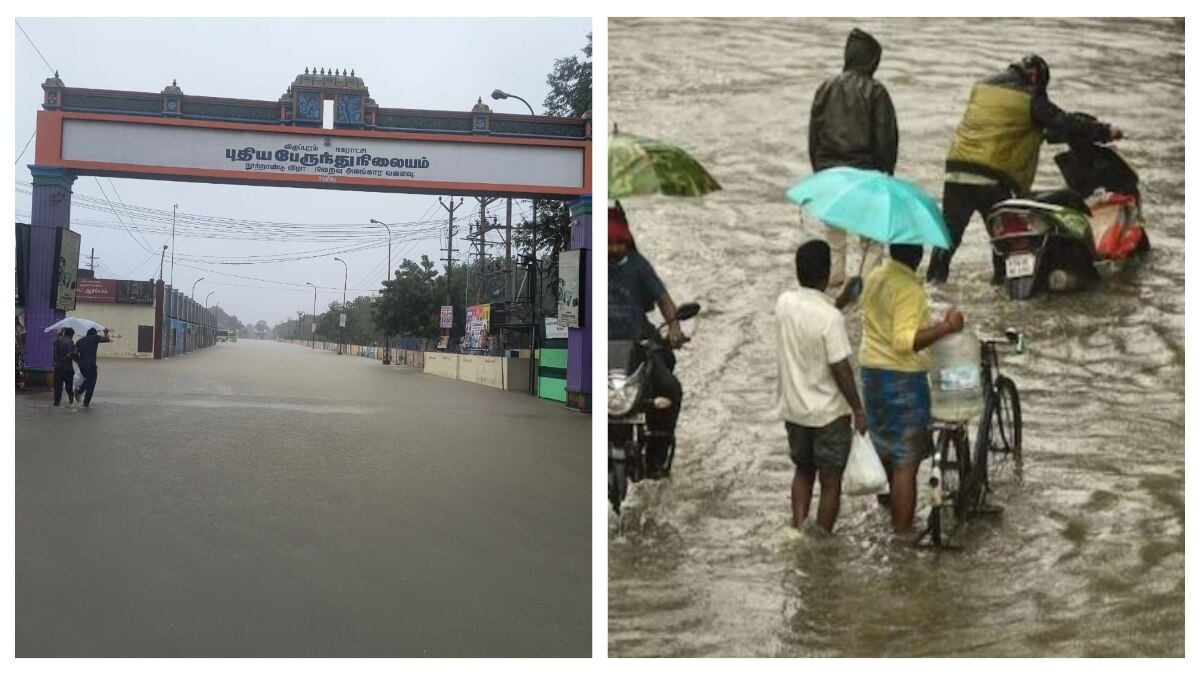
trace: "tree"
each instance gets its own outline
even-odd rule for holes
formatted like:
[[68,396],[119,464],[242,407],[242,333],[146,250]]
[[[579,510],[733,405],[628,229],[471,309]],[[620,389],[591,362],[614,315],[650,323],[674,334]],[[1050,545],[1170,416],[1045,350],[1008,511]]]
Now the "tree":
[[592,109],[592,33],[587,33],[587,45],[581,50],[588,59],[582,62],[577,56],[556,59],[552,72],[548,75],[547,83],[552,88],[543,103],[547,115],[566,117],[581,117]]
[[[546,80],[551,89],[543,103],[547,115],[573,117],[582,117],[592,110],[592,34],[588,33],[586,46],[581,50],[588,60],[582,60],[577,56],[556,59],[553,69]],[[536,219],[531,225],[537,236],[537,252],[539,260],[547,253],[546,262],[540,270],[541,275],[551,277],[557,275],[559,253],[570,246],[570,216],[566,201],[535,200]],[[533,243],[530,223],[526,220],[515,234],[519,246],[530,249]]]
[[271,330],[268,324],[265,320],[258,320],[254,326],[254,331],[260,336],[265,334]]
[[375,326],[390,335],[412,335],[424,338],[433,338],[439,333],[438,312],[444,292],[440,294],[441,286],[437,285],[438,275],[431,260],[423,255],[419,264],[407,259],[403,261],[393,278],[383,282],[383,293],[374,305],[372,316]]

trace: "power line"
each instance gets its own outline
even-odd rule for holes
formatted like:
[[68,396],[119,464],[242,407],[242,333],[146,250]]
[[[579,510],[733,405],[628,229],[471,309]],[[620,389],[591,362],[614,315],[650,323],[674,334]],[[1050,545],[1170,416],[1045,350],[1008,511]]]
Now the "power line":
[[125,204],[111,178],[107,178],[109,183],[122,205],[126,211],[126,215],[130,220],[134,228],[142,238],[147,247],[150,247],[149,242],[137,227],[136,221],[133,218],[128,212],[128,208]]
[[21,153],[19,154],[14,162],[14,165],[18,163],[24,155],[33,139],[36,135],[36,129],[25,145]]
[[139,247],[149,253],[154,253],[150,249],[143,245],[129,230],[124,224],[115,208],[108,199],[103,187],[99,182],[98,178],[94,177],[96,183],[104,196],[104,198],[112,212],[118,219],[124,229]]
[[51,72],[57,76],[57,71],[52,67],[50,65],[32,40],[24,30],[20,23],[14,19],[14,22],[41,58]]

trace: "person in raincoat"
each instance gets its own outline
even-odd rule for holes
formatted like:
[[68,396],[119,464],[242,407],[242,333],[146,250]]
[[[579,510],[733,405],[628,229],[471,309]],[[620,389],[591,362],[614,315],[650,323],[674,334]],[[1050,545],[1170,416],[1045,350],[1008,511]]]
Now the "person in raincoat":
[[[1067,137],[1107,143],[1121,138],[1121,131],[1115,127],[1095,120],[1086,115],[1066,113],[1049,100],[1047,93],[1050,71],[1048,64],[1039,55],[1027,55],[999,74],[973,85],[964,116],[958,125],[947,156],[942,210],[953,242],[949,250],[934,248],[926,274],[927,281],[939,283],[947,281],[951,260],[973,213],[978,212],[983,218],[1000,201],[1016,196],[1025,197],[1029,195],[1037,169],[1040,148],[1047,130]],[[993,253],[993,284],[1002,283],[1005,275],[1003,258]]]
[[[673,320],[677,313],[676,305],[651,264],[638,251],[623,209],[609,208],[608,265],[609,340],[638,340],[658,335],[645,315],[657,306],[668,325],[667,342],[676,349],[686,341],[678,320]],[[653,386],[655,396],[665,396],[673,404],[666,410],[648,412],[648,422],[657,430],[669,432],[669,436],[648,445],[647,460],[650,477],[660,476],[674,441],[674,430],[679,414],[683,390],[673,371],[675,359],[669,350],[653,351],[650,357],[658,359]]]
[[[809,158],[814,172],[833,167],[845,166],[880,171],[889,175],[894,172],[898,153],[898,130],[895,110],[886,87],[873,77],[881,60],[882,48],[876,38],[855,27],[846,40],[843,72],[823,82],[815,93],[810,116],[808,146]],[[825,227],[825,238],[832,248],[830,286],[840,286],[846,278],[845,270],[847,235],[843,230]],[[869,271],[880,261],[882,250],[881,246],[866,239],[861,239],[865,270]]]

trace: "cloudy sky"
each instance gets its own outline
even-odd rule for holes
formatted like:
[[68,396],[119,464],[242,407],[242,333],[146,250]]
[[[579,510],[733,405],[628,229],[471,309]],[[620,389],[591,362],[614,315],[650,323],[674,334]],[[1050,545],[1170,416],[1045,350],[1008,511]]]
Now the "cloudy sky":
[[[498,113],[527,113],[520,100],[491,101],[489,93],[498,88],[525,98],[539,115],[549,90],[546,80],[556,58],[580,56],[591,28],[591,19],[41,19],[16,17],[15,46],[15,208],[16,221],[30,222],[29,165],[34,161],[33,143],[20,155],[33,134],[43,94],[40,84],[56,70],[67,87],[159,92],[175,79],[185,94],[275,101],[306,67],[355,69],[381,107],[468,111],[480,96]],[[164,277],[186,293],[202,277],[195,294],[201,303],[211,291],[211,301],[249,325],[261,318],[272,324],[311,308],[316,283],[318,311],[343,295],[343,265],[333,260],[335,249],[356,249],[338,256],[348,262],[349,297],[375,292],[386,275],[387,237],[382,227],[367,225],[373,218],[393,225],[392,259],[442,256],[433,221],[446,219],[434,196],[81,177],[75,183],[71,228],[81,233],[83,257],[95,249],[97,277],[142,279],[157,278],[161,245],[169,243],[172,205],[178,204],[174,270],[168,252]],[[211,237],[213,230],[196,227],[204,217],[235,219],[236,239]],[[270,229],[263,222],[305,225],[300,238],[255,239]],[[243,265],[212,264],[216,258],[259,255],[263,260],[301,257],[307,259]],[[472,199],[466,198],[455,220],[478,213]],[[530,208],[527,200],[514,202],[514,223]],[[503,221],[503,201],[488,209]]]

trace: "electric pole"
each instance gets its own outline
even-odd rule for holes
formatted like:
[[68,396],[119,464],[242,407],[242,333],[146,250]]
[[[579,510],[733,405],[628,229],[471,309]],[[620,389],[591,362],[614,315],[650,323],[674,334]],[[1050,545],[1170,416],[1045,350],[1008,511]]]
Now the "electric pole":
[[90,254],[89,259],[89,269],[93,271],[93,276],[95,269],[95,260],[94,247],[93,247]]
[[445,303],[448,305],[452,304],[452,289],[451,284],[453,257],[453,253],[456,249],[453,248],[454,227],[454,214],[456,209],[462,205],[463,201],[461,197],[456,205],[453,201],[452,195],[448,204],[443,202],[440,196],[438,202],[448,213],[448,235],[446,251],[446,268],[447,282],[445,298]]

